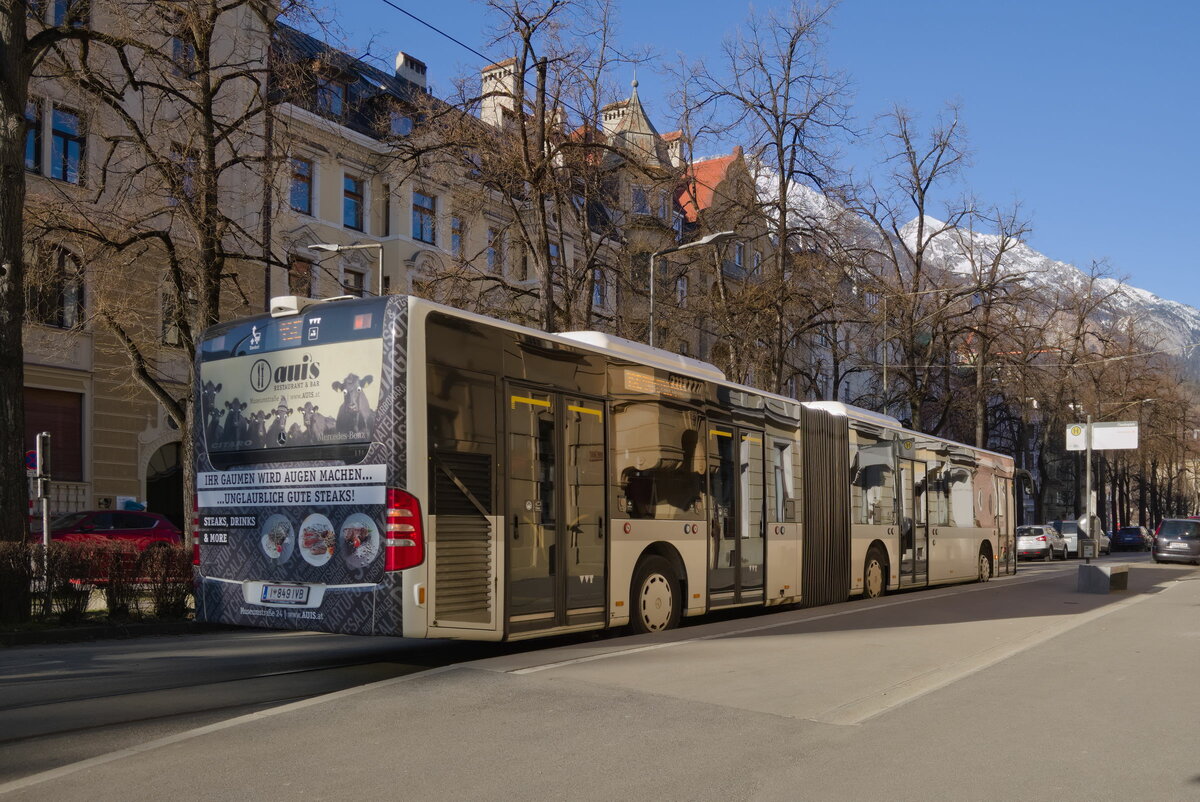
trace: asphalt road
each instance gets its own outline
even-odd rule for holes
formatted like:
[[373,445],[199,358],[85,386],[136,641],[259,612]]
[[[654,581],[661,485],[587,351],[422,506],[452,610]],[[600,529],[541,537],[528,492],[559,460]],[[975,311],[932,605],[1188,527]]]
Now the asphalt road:
[[0,783],[250,712],[456,662],[537,648],[539,644],[502,645],[285,632],[233,631],[209,634],[160,637],[0,649]]
[[[1071,592],[1076,561],[1023,564],[1016,578],[809,610],[711,618],[665,637],[568,639],[506,646],[245,632],[0,651],[0,784],[63,766],[73,773],[24,788],[19,798],[154,798],[208,782],[215,798],[243,798],[284,780],[311,795],[387,796],[388,770],[353,774],[353,766],[388,766],[396,757],[429,770],[404,776],[412,791],[433,798],[565,798],[564,771],[581,798],[613,798],[649,775],[675,778],[665,798],[842,798],[851,787],[899,798],[1050,798],[1029,776],[1051,776],[1059,798],[1131,798],[1094,793],[1096,786],[1071,782],[1125,736],[1153,740],[1157,720],[1171,729],[1165,755],[1200,736],[1184,706],[1167,703],[1135,722],[1147,666],[1188,679],[1196,645],[1185,638],[1165,656],[1152,653],[1163,644],[1151,605],[1128,606],[1191,574],[1190,569],[1150,569],[1128,596],[1094,597]],[[269,776],[272,734],[285,721],[290,743],[320,742],[337,755],[335,776],[285,760],[295,774]],[[1048,767],[998,763],[1030,752],[1043,731],[1062,730]],[[1129,782],[1145,799],[1170,799],[1200,786],[1147,787]],[[970,764],[988,784],[964,795],[960,766]],[[962,753],[976,740],[988,742],[986,769]],[[1098,561],[1149,564],[1147,555],[1122,554]],[[1069,738],[1074,717],[1088,726],[1077,741]],[[1191,615],[1176,591],[1171,615]],[[1106,642],[1116,636],[1146,640],[1130,646]],[[108,762],[82,770],[79,761],[100,756]],[[937,794],[906,783],[944,783]],[[112,784],[117,776],[136,784],[136,792]],[[537,757],[552,754],[575,755],[571,762]],[[819,755],[832,770],[805,761]],[[171,745],[161,739],[178,735],[188,740]],[[144,751],[114,760],[126,748]],[[335,743],[356,745],[344,755]],[[1096,653],[1105,664],[1080,659]]]

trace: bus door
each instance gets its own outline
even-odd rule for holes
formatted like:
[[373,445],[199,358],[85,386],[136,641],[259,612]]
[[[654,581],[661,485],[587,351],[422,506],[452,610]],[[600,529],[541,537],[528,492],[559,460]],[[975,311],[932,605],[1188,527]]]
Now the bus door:
[[710,606],[714,607],[762,600],[765,574],[764,503],[764,439],[762,431],[745,429],[717,421],[709,421],[708,471],[710,496],[709,563],[709,584]]
[[929,537],[927,513],[927,465],[923,462],[907,459],[900,459],[900,543],[901,565],[899,581],[901,586],[925,586],[928,582]]
[[996,575],[1015,573],[1016,550],[1012,520],[1012,513],[1016,511],[1009,507],[1013,496],[1013,479],[995,477],[996,526],[998,554],[994,571]]
[[508,389],[507,430],[507,602],[509,631],[526,631],[605,620],[605,428],[603,403],[594,400],[511,385]]

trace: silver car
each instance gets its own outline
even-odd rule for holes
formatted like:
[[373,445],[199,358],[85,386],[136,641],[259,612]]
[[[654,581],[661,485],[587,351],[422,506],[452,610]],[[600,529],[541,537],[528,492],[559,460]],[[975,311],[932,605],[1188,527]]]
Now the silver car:
[[1017,558],[1050,560],[1056,558],[1067,559],[1068,553],[1068,545],[1066,540],[1054,527],[1047,525],[1019,526],[1016,531],[1017,537]]
[[1156,563],[1169,562],[1185,562],[1200,565],[1200,520],[1190,519],[1164,519],[1156,530],[1153,551],[1153,557]]
[[[1067,544],[1069,556],[1074,557],[1079,556],[1079,548],[1078,543],[1080,534],[1079,525],[1076,521],[1063,521],[1055,523],[1055,528],[1060,531]],[[1111,554],[1111,546],[1109,537],[1102,531],[1096,531],[1096,555]]]

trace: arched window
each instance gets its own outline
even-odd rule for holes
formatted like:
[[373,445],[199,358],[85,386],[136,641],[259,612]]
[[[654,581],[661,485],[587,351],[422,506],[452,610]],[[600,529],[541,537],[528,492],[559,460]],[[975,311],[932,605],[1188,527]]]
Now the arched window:
[[56,246],[45,250],[35,259],[27,276],[26,317],[28,321],[58,328],[69,329],[75,328],[82,323],[84,306],[84,289],[82,267],[77,257],[66,249]]

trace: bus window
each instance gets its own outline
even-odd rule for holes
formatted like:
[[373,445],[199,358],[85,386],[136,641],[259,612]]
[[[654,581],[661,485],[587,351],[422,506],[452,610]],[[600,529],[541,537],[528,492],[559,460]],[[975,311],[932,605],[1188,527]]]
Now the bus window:
[[614,480],[618,487],[617,513],[631,518],[673,520],[698,520],[703,513],[703,453],[700,448],[699,413],[659,402],[631,402],[614,406]]

